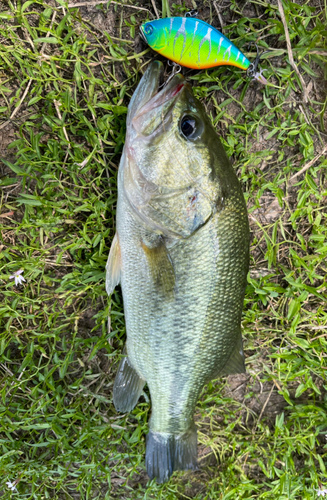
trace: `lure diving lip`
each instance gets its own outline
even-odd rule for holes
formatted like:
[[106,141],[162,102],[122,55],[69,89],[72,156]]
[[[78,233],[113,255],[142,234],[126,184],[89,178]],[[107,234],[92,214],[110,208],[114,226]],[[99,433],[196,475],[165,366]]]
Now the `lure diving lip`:
[[156,20],[144,23],[140,29],[141,35],[143,39],[151,48],[167,58],[182,66],[194,69],[205,69],[225,65],[229,65],[237,67],[243,70],[251,69],[251,63],[245,55],[226,37],[216,29],[204,21],[190,17],[170,17]]

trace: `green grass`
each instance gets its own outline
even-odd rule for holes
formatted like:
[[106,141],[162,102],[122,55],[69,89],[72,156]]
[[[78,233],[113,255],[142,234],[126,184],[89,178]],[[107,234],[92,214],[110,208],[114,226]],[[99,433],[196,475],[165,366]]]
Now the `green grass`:
[[[244,307],[243,323],[248,372],[252,376],[243,400],[234,400],[223,379],[205,386],[196,411],[201,456],[199,473],[178,473],[164,486],[148,481],[144,467],[145,437],[151,407],[143,397],[132,413],[117,415],[112,403],[113,380],[126,335],[120,290],[107,299],[104,284],[104,267],[115,230],[116,174],[124,141],[127,106],[146,63],[156,55],[133,42],[137,28],[150,13],[117,5],[93,7],[109,21],[109,30],[100,28],[85,8],[68,10],[63,0],[56,1],[56,9],[42,0],[1,4],[0,19],[0,125],[13,117],[1,132],[3,139],[1,173],[0,238],[0,491],[3,499],[221,499],[316,499],[318,487],[327,488],[326,461],[327,452],[326,373],[327,327],[326,286],[327,264],[326,158],[324,154],[292,182],[291,177],[321,152],[326,142],[327,10],[317,3],[283,3],[295,60],[309,90],[309,103],[303,103],[301,83],[289,63],[283,26],[277,6],[258,0],[246,3],[234,1],[220,14],[225,21],[224,33],[246,52],[249,42],[259,39],[260,48],[274,50],[261,64],[272,87],[249,82],[242,71],[223,68],[197,73],[187,71],[196,96],[202,100],[215,124],[242,183],[249,210],[252,233],[251,269]],[[205,2],[201,17],[217,26],[216,9]],[[22,268],[27,283],[16,288],[9,275]],[[184,5],[169,3],[171,14],[182,14]],[[263,412],[253,409],[255,400],[268,404]],[[279,398],[278,413],[272,413],[271,397]],[[260,217],[275,200],[272,217]],[[264,398],[253,387],[254,382],[265,387]],[[17,490],[12,492],[5,483],[14,480]],[[140,5],[153,13],[151,1]],[[9,131],[15,131],[15,140],[8,140]]]

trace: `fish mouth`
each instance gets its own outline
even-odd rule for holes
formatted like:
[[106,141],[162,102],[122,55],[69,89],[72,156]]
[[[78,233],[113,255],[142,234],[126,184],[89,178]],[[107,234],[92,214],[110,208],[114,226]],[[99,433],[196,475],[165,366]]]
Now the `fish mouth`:
[[[159,80],[163,68],[161,67],[160,73],[154,71],[154,78],[156,78],[156,82],[150,79],[152,92],[148,94],[148,98],[145,103],[145,98],[140,106],[137,110],[132,120],[134,129],[143,135],[148,135],[163,122],[167,123],[174,107],[184,88],[188,86],[183,76],[179,73],[174,76],[165,84],[160,91]],[[143,90],[143,95],[147,94],[145,87]],[[151,67],[149,67],[147,71],[151,72]]]
[[186,83],[184,78],[181,74],[177,74],[167,83],[166,83],[161,90],[158,84],[157,91],[147,103],[141,108],[140,113],[146,112],[152,108],[157,108],[172,100],[176,99]]

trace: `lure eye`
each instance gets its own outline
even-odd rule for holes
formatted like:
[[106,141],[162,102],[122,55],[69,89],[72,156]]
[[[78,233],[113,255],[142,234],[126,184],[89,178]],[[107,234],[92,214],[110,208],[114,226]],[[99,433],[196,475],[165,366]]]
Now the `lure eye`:
[[196,139],[201,134],[202,130],[202,128],[198,122],[198,120],[193,116],[192,116],[187,115],[182,118],[180,125],[180,130],[183,136],[188,139]]
[[154,29],[153,30],[153,26],[151,24],[147,24],[144,28],[144,31],[146,35],[150,35],[152,34]]

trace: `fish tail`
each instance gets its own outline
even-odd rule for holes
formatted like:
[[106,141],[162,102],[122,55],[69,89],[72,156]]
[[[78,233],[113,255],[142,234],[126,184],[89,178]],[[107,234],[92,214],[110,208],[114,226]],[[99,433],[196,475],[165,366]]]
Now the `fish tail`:
[[121,360],[119,365],[114,384],[113,393],[113,400],[116,410],[123,413],[131,411],[135,407],[142,392],[145,382],[142,378],[140,378],[127,356],[126,347],[125,347],[123,352],[124,356]]
[[148,475],[151,479],[156,478],[158,483],[163,483],[167,481],[175,470],[193,470],[197,469],[197,430],[193,421],[190,427],[186,432],[180,434],[176,434],[161,432],[149,431],[146,442],[146,466]]

